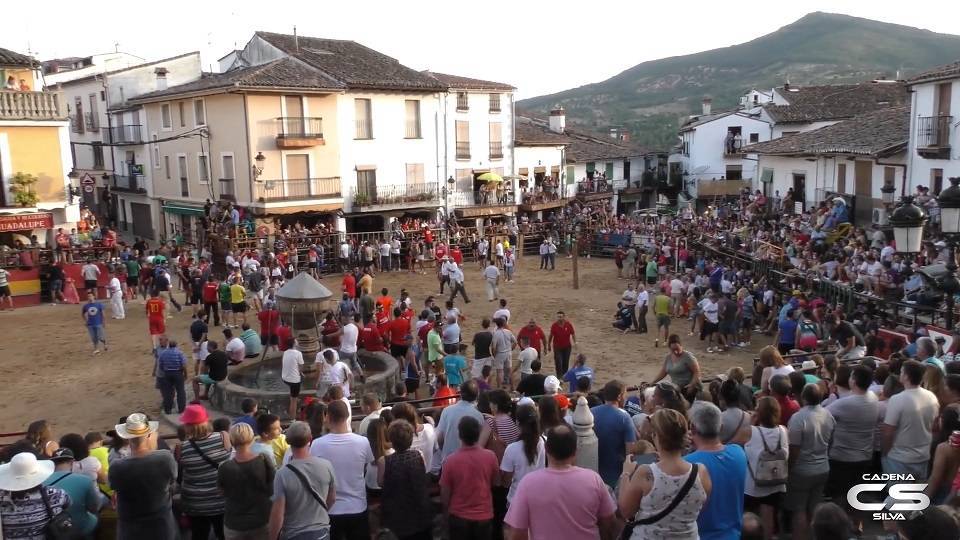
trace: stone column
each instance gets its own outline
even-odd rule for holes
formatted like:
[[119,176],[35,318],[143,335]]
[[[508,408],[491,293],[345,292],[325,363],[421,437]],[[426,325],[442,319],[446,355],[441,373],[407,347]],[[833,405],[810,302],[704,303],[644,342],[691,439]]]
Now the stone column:
[[586,398],[581,396],[578,399],[573,416],[573,426],[577,436],[577,444],[576,465],[588,469],[598,472],[598,440],[593,429],[594,419],[587,402]]

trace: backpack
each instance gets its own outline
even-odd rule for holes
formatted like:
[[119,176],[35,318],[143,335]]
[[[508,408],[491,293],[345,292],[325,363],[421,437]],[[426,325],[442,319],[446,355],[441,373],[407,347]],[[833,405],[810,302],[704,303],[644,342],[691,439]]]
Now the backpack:
[[787,451],[782,448],[782,437],[779,429],[777,435],[777,448],[770,449],[760,428],[756,427],[757,432],[763,445],[763,448],[756,459],[756,463],[752,465],[748,462],[748,469],[757,487],[768,487],[784,485],[787,483],[788,467]]

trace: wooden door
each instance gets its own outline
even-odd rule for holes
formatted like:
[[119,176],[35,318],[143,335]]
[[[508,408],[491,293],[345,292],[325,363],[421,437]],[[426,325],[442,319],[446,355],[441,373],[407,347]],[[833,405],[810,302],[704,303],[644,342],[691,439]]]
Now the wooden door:
[[950,106],[952,94],[952,83],[947,82],[936,85],[937,98],[936,109],[938,115],[943,116],[947,116],[951,115],[951,106]]
[[854,224],[860,224],[869,223],[872,218],[873,203],[871,189],[872,191],[872,163],[868,161],[856,161],[854,171],[855,178],[854,207]]

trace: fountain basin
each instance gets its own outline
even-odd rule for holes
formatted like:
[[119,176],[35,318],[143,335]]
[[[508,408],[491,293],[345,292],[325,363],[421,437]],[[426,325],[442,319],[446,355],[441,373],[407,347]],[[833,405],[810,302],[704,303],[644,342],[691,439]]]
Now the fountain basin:
[[[286,417],[290,398],[289,389],[280,377],[282,353],[274,352],[267,355],[264,360],[253,360],[231,370],[226,379],[211,388],[210,397],[211,406],[230,415],[242,415],[241,402],[247,398],[257,399],[261,410],[266,409],[282,418]],[[376,393],[385,402],[394,397],[394,386],[400,379],[400,370],[396,359],[384,352],[368,352],[361,349],[358,353],[360,363],[364,368],[365,382],[356,381],[351,388],[351,399],[356,399],[368,392]],[[305,373],[300,398],[316,396],[318,373]]]

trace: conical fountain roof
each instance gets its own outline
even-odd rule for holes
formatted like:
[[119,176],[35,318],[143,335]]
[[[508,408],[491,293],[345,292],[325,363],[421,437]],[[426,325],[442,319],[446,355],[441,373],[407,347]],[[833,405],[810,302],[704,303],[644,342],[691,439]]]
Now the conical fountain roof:
[[332,292],[308,273],[302,272],[292,279],[288,281],[277,291],[276,296],[286,300],[324,300],[332,297]]

